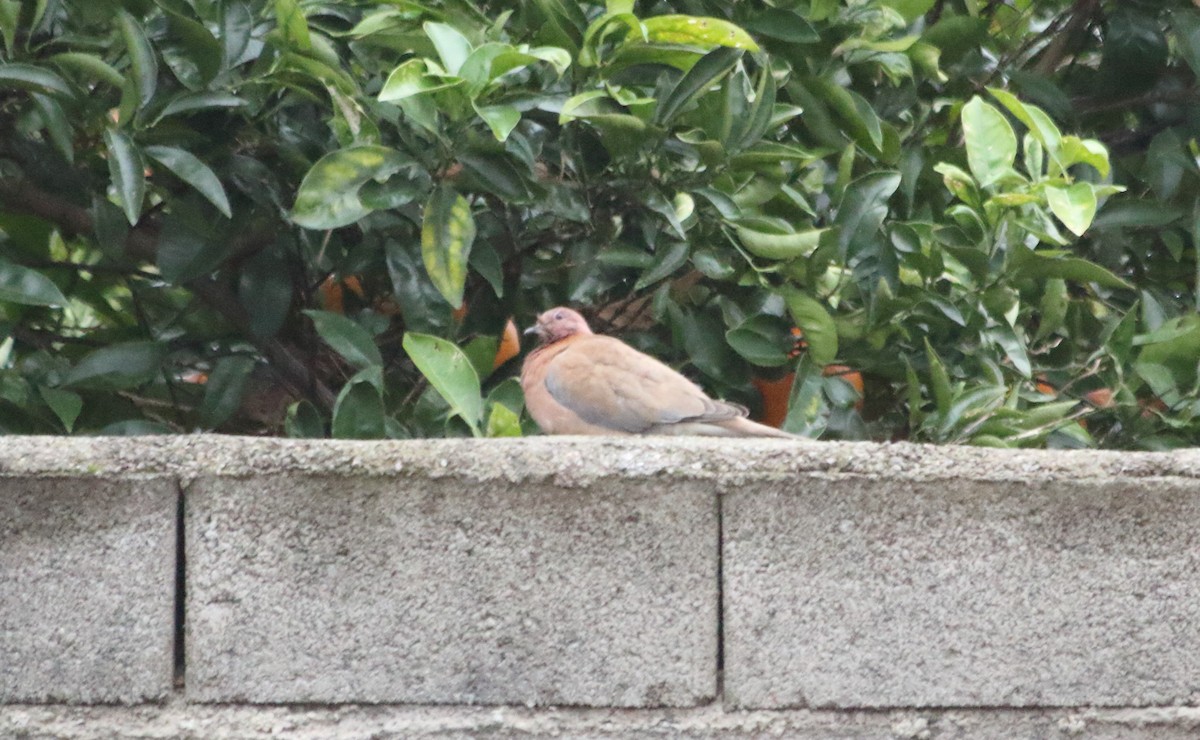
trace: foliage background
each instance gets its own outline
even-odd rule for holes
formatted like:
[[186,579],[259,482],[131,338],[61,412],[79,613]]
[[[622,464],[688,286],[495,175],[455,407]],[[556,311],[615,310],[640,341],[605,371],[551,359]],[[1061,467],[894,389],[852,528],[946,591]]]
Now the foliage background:
[[900,439],[1013,446],[1166,448],[1200,442],[1197,115],[1200,13],[1186,2],[911,0],[712,1],[306,2],[298,0],[0,0],[0,431],[11,433],[146,433],[202,430],[303,436],[388,437],[526,433],[508,318],[523,326],[553,304],[581,306],[594,325],[676,365],[716,395],[743,402],[794,431],[823,438]]

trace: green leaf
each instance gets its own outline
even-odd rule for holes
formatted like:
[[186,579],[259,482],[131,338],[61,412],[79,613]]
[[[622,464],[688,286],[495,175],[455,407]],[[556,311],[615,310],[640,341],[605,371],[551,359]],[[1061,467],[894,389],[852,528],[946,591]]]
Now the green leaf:
[[275,0],[274,7],[277,25],[287,48],[301,52],[308,52],[312,50],[312,41],[305,13],[296,0]]
[[653,43],[676,44],[706,48],[719,47],[727,47],[741,50],[758,51],[759,47],[751,37],[740,27],[727,21],[716,18],[681,15],[665,15],[644,19],[642,23],[648,40]]
[[156,263],[163,278],[174,284],[183,284],[213,272],[229,254],[230,245],[227,238],[213,229],[211,222],[202,220],[199,213],[189,211],[181,208],[165,216],[162,221],[156,258]]
[[97,55],[81,52],[65,52],[51,56],[48,60],[60,67],[72,70],[83,75],[86,79],[103,81],[118,89],[122,88],[125,78],[114,68]]
[[867,174],[851,182],[844,192],[835,217],[835,224],[839,226],[838,243],[841,254],[854,257],[878,237],[881,227],[889,212],[888,201],[901,184],[901,174],[893,171],[880,171]]
[[43,386],[39,386],[38,391],[42,398],[58,418],[67,432],[71,433],[82,409],[83,399],[79,394],[71,391]]
[[136,225],[140,218],[146,187],[144,172],[145,164],[140,151],[128,136],[122,132],[112,129],[106,129],[104,133],[110,176],[124,214],[130,225]]
[[324,438],[325,434],[324,423],[320,413],[312,403],[306,400],[293,403],[288,409],[285,419],[285,434],[291,438],[304,438],[317,439]]
[[830,363],[836,358],[838,350],[838,337],[836,323],[822,304],[810,296],[796,289],[787,289],[784,295],[791,316],[803,333],[803,337],[808,347],[807,357],[811,358],[812,362],[822,367]]
[[830,80],[822,78],[810,78],[805,81],[805,85],[822,99],[837,116],[853,141],[869,151],[882,152],[883,144],[883,131],[881,122],[871,105],[861,96]]
[[717,80],[729,72],[741,57],[743,52],[736,48],[720,47],[708,53],[680,78],[668,94],[659,100],[654,115],[654,122],[661,124],[668,124],[690,103],[697,99]]
[[780,234],[764,232],[743,224],[753,224],[754,220],[743,220],[735,224],[735,229],[742,244],[751,254],[767,259],[780,260],[787,260],[810,256],[818,247],[822,235],[830,229],[809,229],[801,232]]
[[282,327],[289,314],[293,298],[292,277],[282,251],[274,248],[265,248],[244,262],[238,277],[237,293],[239,302],[250,316],[248,329],[253,338],[268,338],[276,335]]
[[1010,327],[994,327],[989,329],[985,333],[991,341],[1001,347],[1016,370],[1025,378],[1031,377],[1032,369],[1027,350],[1024,342]]
[[360,190],[368,181],[383,182],[402,168],[412,163],[408,157],[393,149],[374,145],[362,145],[330,152],[315,163],[301,182],[291,216],[293,222],[305,228],[314,229],[333,229],[353,223],[374,210],[362,201]]
[[757,10],[744,21],[743,26],[749,31],[792,44],[812,44],[820,41],[820,34],[812,24],[797,12],[780,8],[765,7]]
[[777,367],[788,363],[792,342],[787,324],[777,317],[762,314],[751,317],[735,328],[726,332],[725,337],[730,347],[750,363],[762,367]]
[[1068,229],[1077,236],[1082,236],[1091,224],[1096,212],[1097,202],[1094,188],[1090,183],[1080,182],[1067,187],[1047,185],[1045,189],[1048,204],[1051,210]]
[[141,23],[124,9],[117,12],[117,21],[129,56],[134,86],[137,93],[137,108],[141,109],[152,99],[157,88],[158,67],[155,53]]
[[927,337],[923,339],[931,378],[931,385],[937,410],[944,418],[950,411],[953,395],[948,374],[944,364]]
[[969,165],[971,172],[982,187],[987,187],[1008,174],[1013,168],[1017,151],[1017,140],[1011,125],[997,109],[983,101],[979,96],[974,96],[962,109],[962,121]]
[[143,149],[144,153],[161,163],[182,180],[190,185],[214,205],[227,218],[231,217],[231,208],[224,188],[214,172],[200,160],[190,153],[182,149],[166,146],[150,146]]
[[356,367],[363,369],[374,366],[382,366],[383,360],[378,348],[369,332],[351,319],[334,313],[318,310],[304,310],[304,314],[311,318],[318,333],[324,341],[350,363]]
[[61,307],[67,305],[68,300],[54,282],[35,270],[0,259],[0,301],[27,305],[54,306]]
[[375,384],[366,379],[352,379],[340,392],[334,407],[331,436],[336,439],[379,439],[386,437],[384,408],[382,394]]
[[14,88],[66,98],[74,97],[70,86],[56,73],[46,68],[22,63],[5,63],[0,65],[0,88]]
[[117,390],[131,388],[147,383],[157,375],[167,354],[167,348],[163,343],[151,341],[138,341],[113,344],[90,352],[82,360],[64,375],[62,386],[102,390]]
[[480,426],[483,414],[483,405],[479,378],[466,355],[455,345],[443,339],[429,335],[407,332],[402,341],[403,348],[418,369],[450,407],[453,414],[457,415],[467,423],[476,437],[481,435]]
[[674,273],[687,262],[690,250],[689,243],[682,241],[674,241],[664,248],[661,244],[655,254],[652,266],[641,275],[635,284],[635,290],[640,290],[668,277]]
[[788,412],[782,427],[785,431],[812,438],[819,437],[828,426],[829,408],[823,390],[825,383],[823,368],[806,355],[801,357],[797,365],[795,378],[789,398]]
[[164,61],[183,85],[193,90],[200,90],[214,79],[221,70],[223,59],[222,45],[204,25],[179,13],[167,11],[168,35],[159,45]]
[[74,163],[74,153],[73,134],[70,123],[64,111],[57,101],[50,97],[39,93],[32,93],[32,97],[51,141],[69,163]]
[[522,431],[520,421],[520,416],[501,403],[493,403],[487,420],[486,437],[522,437]]
[[469,202],[449,186],[441,185],[435,189],[425,207],[422,219],[421,242],[422,258],[429,276],[447,303],[456,308],[462,305],[470,250],[476,234],[476,229]]
[[160,113],[160,118],[200,110],[207,110],[217,108],[234,108],[246,106],[248,102],[243,98],[224,92],[185,92],[171,99]]
[[240,407],[246,387],[256,363],[253,358],[244,356],[229,356],[219,360],[209,375],[200,407],[200,425],[207,429],[216,429],[236,413]]
[[425,59],[416,58],[405,61],[390,74],[378,96],[380,102],[396,102],[415,96],[429,93],[465,84],[465,80],[452,76],[439,76],[431,74]]
[[497,140],[501,142],[505,142],[512,131],[520,121],[521,115],[518,109],[510,105],[502,105],[482,106],[478,104],[473,104],[476,112],[488,126]]
[[455,28],[447,24],[435,22],[425,22],[422,27],[433,43],[445,69],[450,75],[457,75],[471,52],[472,46],[466,37]]
[[1063,326],[1070,300],[1065,280],[1060,278],[1052,278],[1045,281],[1039,307],[1039,321],[1035,340],[1041,340],[1051,335]]

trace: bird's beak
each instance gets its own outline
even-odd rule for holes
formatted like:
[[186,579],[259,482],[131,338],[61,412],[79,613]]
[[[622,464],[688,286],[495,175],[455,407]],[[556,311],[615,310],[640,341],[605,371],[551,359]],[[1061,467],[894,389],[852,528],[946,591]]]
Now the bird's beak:
[[539,334],[539,328],[537,324],[534,324],[524,330],[523,333],[524,335]]

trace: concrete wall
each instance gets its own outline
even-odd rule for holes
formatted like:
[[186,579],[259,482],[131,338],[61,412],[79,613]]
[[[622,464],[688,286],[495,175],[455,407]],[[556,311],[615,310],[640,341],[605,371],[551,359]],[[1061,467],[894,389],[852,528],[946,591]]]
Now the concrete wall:
[[1032,452],[775,441],[537,439],[339,443],[199,437],[131,439],[0,439],[0,738],[38,728],[44,737],[257,736],[280,723],[317,738],[350,715],[366,736],[580,735],[755,736],[761,732],[842,737],[951,737],[1073,734],[1103,737],[1194,737],[1200,721],[1200,451],[1159,454]]

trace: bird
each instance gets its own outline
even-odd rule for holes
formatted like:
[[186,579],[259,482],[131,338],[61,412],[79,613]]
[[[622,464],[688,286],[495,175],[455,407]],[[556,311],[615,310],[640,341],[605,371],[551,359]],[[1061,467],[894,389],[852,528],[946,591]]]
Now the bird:
[[697,385],[667,365],[616,338],[593,333],[583,315],[568,307],[556,307],[541,313],[525,333],[536,335],[540,345],[525,358],[520,378],[529,414],[545,433],[553,435],[693,435],[733,437],[769,437],[797,439],[795,435],[749,420],[745,406],[711,398]]

